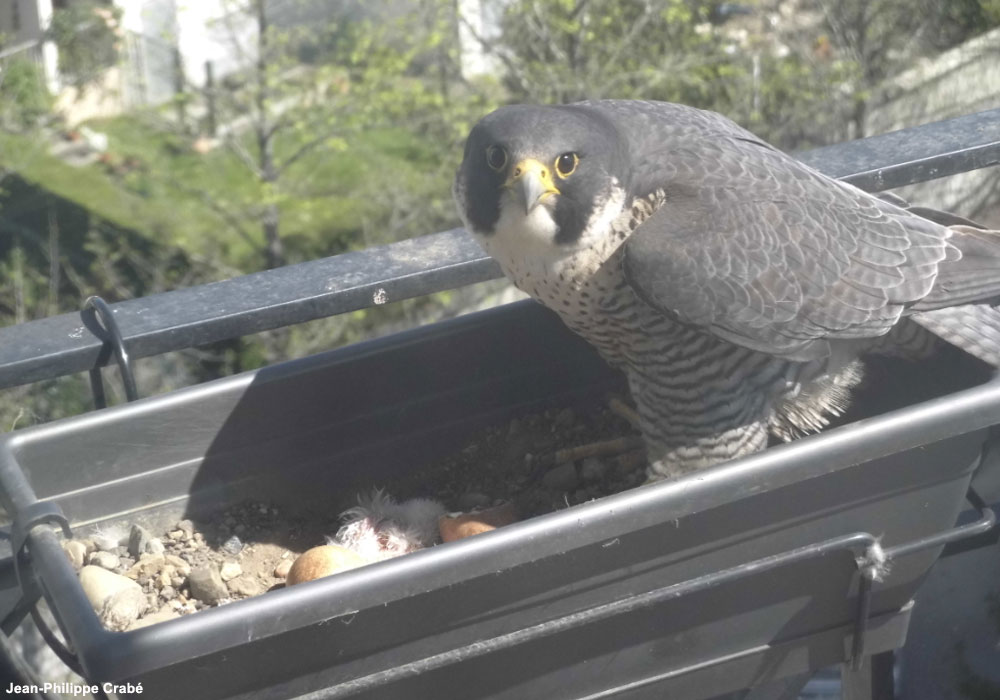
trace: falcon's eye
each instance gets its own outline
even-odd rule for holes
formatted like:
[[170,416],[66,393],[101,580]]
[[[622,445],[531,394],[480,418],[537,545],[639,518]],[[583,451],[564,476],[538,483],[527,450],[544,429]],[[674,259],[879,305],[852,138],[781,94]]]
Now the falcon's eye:
[[578,154],[574,152],[568,152],[560,155],[555,162],[555,169],[561,178],[565,178],[571,175],[575,170],[580,160]]
[[493,145],[486,148],[486,158],[488,166],[495,171],[501,171],[507,163],[507,153],[501,146]]

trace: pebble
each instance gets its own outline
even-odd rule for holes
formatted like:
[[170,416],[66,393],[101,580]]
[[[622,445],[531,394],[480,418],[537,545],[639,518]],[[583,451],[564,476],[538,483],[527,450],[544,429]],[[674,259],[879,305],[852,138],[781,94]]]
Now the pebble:
[[285,559],[278,563],[273,572],[273,575],[277,578],[286,579],[294,561],[290,559]]
[[166,586],[162,587],[159,594],[162,599],[166,601],[169,601],[177,597],[177,592],[175,588],[171,585]]
[[548,490],[560,492],[571,491],[577,487],[578,479],[575,466],[571,461],[557,466],[550,470],[543,476],[542,481],[543,484]]
[[63,549],[75,570],[79,571],[84,565],[87,547],[83,542],[75,540],[68,540],[63,543]]
[[228,590],[220,575],[218,568],[212,564],[192,569],[188,578],[188,584],[192,597],[211,605],[217,604],[222,600],[228,597]]
[[180,617],[180,613],[168,606],[164,606],[155,612],[144,616],[133,623],[130,629],[137,629]]
[[230,560],[226,560],[222,565],[220,569],[220,575],[223,581],[227,582],[240,576],[244,572],[238,562]]
[[240,576],[229,581],[227,587],[232,594],[244,597],[252,597],[262,593],[262,587],[257,580],[248,576]]
[[193,522],[189,519],[184,519],[176,523],[176,529],[180,530],[187,534],[189,537],[193,535],[195,530]]
[[102,551],[95,551],[88,556],[88,564],[99,566],[110,571],[115,571],[120,565],[120,558],[116,555],[110,552]]
[[137,560],[145,553],[154,554],[162,554],[165,549],[162,541],[150,534],[148,530],[137,524],[132,526],[129,536],[128,543],[128,553]]
[[580,476],[587,482],[602,481],[607,471],[606,465],[601,460],[596,457],[587,457],[581,462]]
[[106,601],[115,594],[126,590],[135,591],[142,595],[141,586],[131,579],[98,566],[89,565],[82,567],[79,576],[80,584],[95,611],[99,613],[103,610]]
[[239,537],[234,535],[225,541],[225,543],[220,548],[225,554],[235,555],[239,554],[243,548],[243,544]]
[[115,527],[104,530],[99,530],[94,534],[93,539],[96,549],[113,552],[122,544],[126,541],[128,534],[119,528]]
[[168,532],[167,536],[171,541],[178,542],[187,540],[190,536],[182,530],[179,529]]
[[149,601],[141,589],[123,589],[112,595],[106,600],[99,616],[102,623],[106,628],[112,631],[124,631],[130,628],[149,606]]
[[128,569],[125,575],[132,579],[149,578],[154,576],[161,571],[166,562],[166,555],[146,555]]

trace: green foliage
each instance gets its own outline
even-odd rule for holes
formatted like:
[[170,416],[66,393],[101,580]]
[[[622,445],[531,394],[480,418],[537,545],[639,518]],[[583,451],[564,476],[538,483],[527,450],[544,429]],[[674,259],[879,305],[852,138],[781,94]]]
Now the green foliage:
[[565,102],[587,98],[609,97],[659,99],[703,103],[712,82],[726,63],[722,47],[709,32],[698,32],[695,28],[707,22],[712,3],[680,0],[554,0],[548,3],[537,0],[515,0],[504,11],[498,51],[508,72],[507,83],[514,99],[539,102]]
[[11,130],[22,131],[37,125],[49,114],[52,104],[52,99],[48,92],[41,67],[33,61],[15,58],[0,64],[0,128]]
[[[116,300],[415,236],[457,225],[449,188],[465,136],[475,120],[502,102],[565,102],[583,98],[610,97],[672,100],[723,112],[784,149],[844,140],[849,122],[861,123],[873,87],[924,51],[943,48],[1000,22],[1000,0],[802,0],[801,10],[816,21],[769,24],[779,5],[771,0],[745,0],[754,13],[729,19],[718,16],[718,2],[706,0],[510,0],[501,12],[500,36],[479,38],[499,58],[502,74],[468,81],[461,75],[458,36],[461,23],[454,0],[417,0],[405,3],[337,2],[320,20],[300,24],[275,21],[265,0],[231,0],[214,34],[231,38],[236,53],[260,58],[217,82],[211,91],[186,90],[164,107],[88,124],[109,136],[109,150],[90,166],[70,167],[48,154],[47,144],[31,131],[51,107],[35,68],[9,63],[0,90],[0,121],[25,133],[0,132],[0,175],[12,169],[49,192],[34,219],[17,219],[31,198],[0,196],[0,325],[76,309],[84,295],[97,292]],[[154,378],[141,382],[145,394],[362,339],[443,312],[447,295],[436,295],[241,339],[155,362]],[[59,44],[61,73],[76,86],[88,85],[118,58],[118,14],[108,5],[76,1],[55,13],[51,37]],[[0,392],[0,430],[89,408],[86,383],[75,379],[41,384],[35,391]],[[209,101],[220,129],[217,140],[204,132]],[[45,211],[52,205],[57,212],[55,245]]]
[[54,10],[48,34],[58,49],[60,74],[74,87],[83,88],[98,79],[108,67],[113,66],[117,61],[120,48],[120,28],[121,9],[114,5],[87,0],[82,0]]

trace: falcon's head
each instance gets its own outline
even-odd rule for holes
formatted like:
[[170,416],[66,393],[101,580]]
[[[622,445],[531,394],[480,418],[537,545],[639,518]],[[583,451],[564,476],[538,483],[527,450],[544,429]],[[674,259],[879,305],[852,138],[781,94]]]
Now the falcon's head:
[[510,238],[505,243],[553,253],[570,252],[591,244],[607,230],[612,220],[622,211],[627,188],[627,149],[613,124],[603,116],[575,106],[537,106],[519,105],[500,108],[482,119],[472,130],[466,142],[463,161],[457,173],[453,190],[459,212],[468,229],[477,236]]

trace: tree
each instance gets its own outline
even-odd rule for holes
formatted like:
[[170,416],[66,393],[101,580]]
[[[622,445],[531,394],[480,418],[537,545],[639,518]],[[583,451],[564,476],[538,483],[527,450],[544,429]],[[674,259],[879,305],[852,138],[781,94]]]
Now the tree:
[[817,0],[836,45],[853,63],[856,69],[857,83],[851,97],[853,106],[850,118],[854,137],[864,136],[869,101],[874,89],[891,75],[911,65],[916,57],[948,48],[982,31],[1000,24],[1000,3],[996,0],[881,0],[875,3],[864,0]]
[[[317,213],[316,199],[325,195],[331,184],[322,177],[340,159],[376,139],[420,142],[418,158],[441,162],[455,142],[470,101],[450,94],[455,57],[447,47],[447,1],[425,0],[409,12],[393,14],[358,4],[276,3],[261,0],[232,0],[219,22],[234,55],[242,57],[245,68],[185,98],[190,105],[200,97],[211,103],[219,137],[253,185],[232,187],[232,178],[218,178],[218,185],[196,192],[208,209],[260,255],[266,268],[316,254],[322,229],[309,233],[294,220]],[[350,204],[384,224],[399,220],[398,204],[407,200],[413,189],[426,193],[427,173],[420,177],[393,177],[401,192],[376,207],[365,201]],[[160,131],[176,131],[158,113],[153,121]],[[183,178],[174,178],[173,186],[184,189]],[[168,180],[172,174],[152,164]],[[362,173],[360,180],[367,181],[374,173]],[[353,241],[343,240],[343,248],[353,247]],[[447,185],[441,188],[442,200],[447,196]],[[249,261],[231,261],[250,268]]]
[[81,90],[98,81],[108,68],[117,64],[120,48],[120,27],[121,9],[113,5],[86,0],[75,2],[54,11],[48,34],[59,51],[59,72],[61,77],[71,85]]

